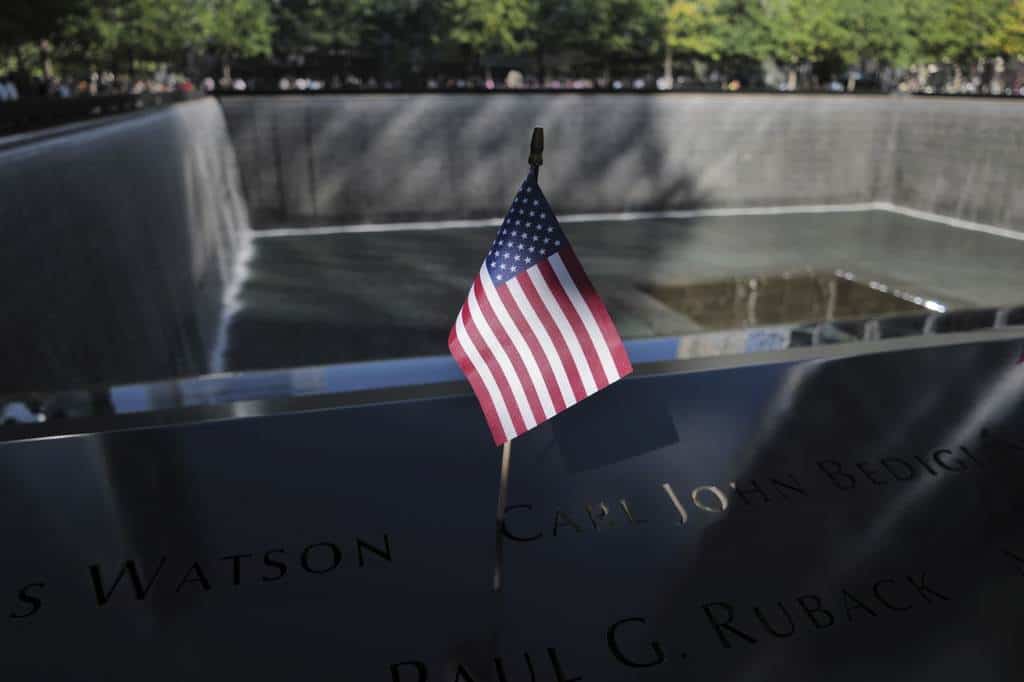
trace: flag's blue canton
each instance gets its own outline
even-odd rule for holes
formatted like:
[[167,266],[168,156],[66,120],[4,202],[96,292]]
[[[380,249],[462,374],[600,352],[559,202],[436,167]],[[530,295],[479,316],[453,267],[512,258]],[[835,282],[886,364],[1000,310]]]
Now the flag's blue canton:
[[535,174],[531,171],[517,193],[486,258],[486,267],[495,285],[500,285],[542,260],[551,256],[568,243],[546,199],[538,186]]

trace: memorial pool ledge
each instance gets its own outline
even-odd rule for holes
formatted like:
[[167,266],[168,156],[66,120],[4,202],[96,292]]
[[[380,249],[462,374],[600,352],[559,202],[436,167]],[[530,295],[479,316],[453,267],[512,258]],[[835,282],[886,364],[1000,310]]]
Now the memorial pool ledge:
[[[265,417],[282,413],[326,410],[376,404],[429,401],[471,395],[470,389],[450,356],[437,356],[273,370],[227,373],[149,383],[125,385],[52,393],[45,404],[62,409],[66,417],[38,423],[13,423],[0,427],[0,442],[199,422]],[[741,377],[759,367],[790,368],[804,364],[889,354],[909,358],[946,348],[947,352],[1024,341],[1024,325],[1000,328],[820,345],[797,345],[773,332],[769,341],[779,345],[776,351],[765,345],[759,329],[731,332],[743,341],[753,336],[760,346],[756,350],[681,358],[691,345],[687,336],[625,341],[636,371],[626,381],[650,377],[706,373]],[[101,398],[102,412],[96,413],[97,397]],[[22,404],[15,397],[2,405]]]

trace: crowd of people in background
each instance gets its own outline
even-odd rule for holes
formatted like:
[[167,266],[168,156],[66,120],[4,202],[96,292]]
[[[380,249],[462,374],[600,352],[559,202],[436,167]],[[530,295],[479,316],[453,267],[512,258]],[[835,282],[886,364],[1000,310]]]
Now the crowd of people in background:
[[[290,92],[387,91],[418,90],[437,91],[506,91],[529,90],[570,91],[654,91],[707,92],[772,91],[785,92],[791,88],[783,73],[767,64],[757,78],[743,77],[712,67],[700,78],[690,74],[677,74],[671,79],[655,74],[603,78],[554,76],[542,79],[517,69],[496,72],[492,78],[437,75],[425,79],[421,85],[410,89],[403,81],[351,74],[323,76],[291,73],[278,76],[248,74],[230,79],[206,77],[199,82],[198,89],[205,93],[220,91]],[[963,95],[1024,96],[1024,63],[1000,59],[993,60],[992,65],[965,74],[947,64],[927,64],[910,68],[884,83],[868,80],[862,73],[854,72],[843,78],[818,79],[809,73],[798,91],[844,93],[853,84],[856,92]],[[146,85],[150,91],[162,91],[166,86],[150,80]],[[190,82],[181,78],[179,87]]]
[[[119,75],[111,71],[94,71],[81,78],[27,76],[14,73],[0,74],[0,103],[42,98],[56,100],[89,96],[154,94],[158,93],[277,92],[307,93],[353,91],[505,91],[528,90],[570,91],[672,91],[691,92],[786,91],[792,88],[785,74],[770,64],[763,64],[759,74],[740,77],[710,65],[702,74],[677,73],[670,79],[663,75],[649,74],[606,78],[553,76],[542,79],[518,69],[495,70],[494,77],[432,76],[413,87],[401,81],[353,74],[311,75],[300,72],[275,73],[245,72],[232,77],[208,75],[193,80],[183,75],[161,70],[144,78]],[[910,67],[883,83],[867,80],[861,72],[851,72],[844,78],[817,79],[813,73],[804,74],[799,91],[843,93],[849,89],[859,92],[1009,96],[1024,97],[1024,63],[998,58],[968,73],[947,64],[928,64]]]
[[[78,97],[155,93],[192,92],[195,88],[191,80],[183,76],[164,74],[158,77],[140,78],[133,79],[118,76],[109,72],[94,72],[87,78],[26,76],[15,73],[5,74],[0,73],[0,102],[12,102],[21,100],[42,98],[60,100]],[[211,83],[209,91],[215,89]]]
[[[349,78],[328,80],[301,76],[295,77],[283,76],[274,83],[264,78],[234,78],[227,82],[219,82],[212,77],[204,77],[197,85],[187,78],[181,77],[170,83],[149,79],[117,80],[99,89],[86,80],[33,81],[32,87],[23,93],[13,78],[0,76],[0,103],[39,98],[58,100],[80,97],[130,94],[134,95],[164,93],[271,92],[287,92],[302,93],[360,91],[409,91],[400,81]],[[541,81],[534,78],[522,78],[515,86],[503,81],[457,78],[432,78],[414,91],[499,91],[514,92],[518,90],[643,92],[659,91],[697,92],[786,91],[785,85],[772,88],[750,87],[738,79],[699,82],[678,76],[673,84],[666,84],[662,78],[615,78],[606,84],[587,78],[551,78]],[[923,68],[921,73],[911,74],[890,92],[907,94],[976,95],[1024,97],[1024,74],[994,85],[976,76],[956,82],[935,81]],[[845,93],[846,83],[835,78],[812,90],[799,90],[838,93]],[[860,88],[862,94],[876,91]],[[342,86],[333,85],[339,79]]]
[[[784,74],[767,64],[757,77],[739,77],[711,66],[700,78],[692,74],[675,74],[671,80],[662,75],[650,74],[605,78],[553,76],[542,79],[517,69],[497,70],[492,78],[438,75],[426,78],[414,87],[397,80],[352,74],[323,76],[299,73],[243,73],[233,77],[208,75],[193,80],[183,75],[160,71],[147,77],[128,77],[109,71],[93,72],[82,78],[26,76],[15,73],[0,74],[0,103],[41,98],[57,100],[78,97],[153,93],[280,92],[306,93],[350,91],[506,91],[529,90],[572,91],[727,91],[786,91],[791,88]],[[947,64],[928,64],[911,67],[885,83],[867,81],[862,73],[852,72],[842,79],[834,77],[819,80],[812,74],[801,80],[800,91],[843,93],[853,85],[856,92],[874,92],[1011,96],[1024,96],[1024,63],[1000,59],[966,74]]]

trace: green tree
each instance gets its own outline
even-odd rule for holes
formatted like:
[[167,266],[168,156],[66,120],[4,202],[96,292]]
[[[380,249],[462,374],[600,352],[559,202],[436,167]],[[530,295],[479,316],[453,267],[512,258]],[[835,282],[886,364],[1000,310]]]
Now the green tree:
[[844,26],[842,20],[843,0],[764,0],[765,16],[770,28],[771,52],[773,57],[788,68],[788,89],[795,89],[797,85],[797,67],[805,62],[818,62],[835,55],[851,41],[848,28]]
[[964,70],[968,69],[980,59],[991,56],[991,49],[985,44],[985,38],[996,32],[1002,15],[1010,6],[1011,0],[908,0],[908,7],[918,46],[918,57],[927,60],[950,63]]
[[577,42],[571,38],[579,29],[580,24],[588,18],[584,15],[580,15],[578,6],[565,0],[529,0],[529,23],[526,30],[527,38],[524,44],[532,47],[538,77],[542,83],[546,78],[548,70],[548,56],[566,53],[568,47]]
[[[269,56],[272,51],[273,25],[270,0],[201,0],[199,16],[200,30],[207,50],[218,57],[222,66],[222,77],[227,80],[231,78],[231,64],[234,59],[246,57]],[[193,3],[197,0],[185,0]]]
[[26,44],[31,45],[31,51],[40,56],[42,69],[47,76],[52,75],[51,57],[54,43],[59,40],[63,26],[70,19],[88,11],[89,3],[85,0],[4,0],[3,8],[0,12],[0,54],[7,51],[13,55],[20,71],[24,69],[24,59],[27,51]]
[[1011,58],[1024,59],[1024,0],[1015,0],[998,18],[996,27],[983,40],[983,45],[992,51]]
[[722,54],[727,57],[757,60],[762,60],[773,56],[772,43],[772,33],[761,0],[718,0],[720,22],[716,31],[720,37]]
[[273,6],[274,30],[273,42],[275,51],[284,54],[297,54],[324,49],[335,52],[357,48],[367,40],[374,21],[374,3],[370,0],[277,0]]
[[[448,27],[447,36],[450,41],[463,49],[465,56],[478,59],[488,51],[510,56],[532,51],[534,46],[528,32],[531,22],[531,8],[529,0],[445,0],[443,10]],[[485,71],[485,78],[492,78],[489,66]]]
[[[862,0],[856,3],[843,2],[838,18],[843,30],[837,33],[839,41],[836,45],[837,56],[845,66],[855,66],[861,71],[866,71],[869,61],[877,68],[883,66],[905,66],[911,63],[916,53],[916,44],[911,29],[912,18],[906,1],[880,0]],[[857,84],[851,69],[845,89],[852,92]]]
[[611,81],[611,65],[649,58],[656,54],[663,32],[664,0],[575,0],[572,6],[573,19],[576,23],[575,29],[564,37],[562,46],[580,50],[586,57],[599,65],[603,81],[607,84]]
[[226,76],[230,77],[230,60],[240,57],[269,55],[272,30],[269,0],[92,0],[87,11],[66,20],[62,32],[65,55],[109,68],[116,73],[125,67],[133,74],[138,60],[184,63],[185,52],[214,54],[221,60]]
[[431,64],[452,46],[446,37],[448,26],[444,20],[444,4],[435,0],[367,0],[372,7],[370,21],[360,48],[364,55],[371,58],[376,67],[378,78],[397,78],[407,85],[422,86]]
[[663,12],[663,76],[670,84],[674,79],[673,69],[674,55],[681,54],[694,57],[718,59],[725,45],[722,30],[724,18],[719,12],[719,0],[667,0]]
[[87,12],[71,18],[66,22],[62,35],[65,57],[81,59],[99,65],[109,65],[115,72],[124,65],[133,75],[137,60],[169,61],[179,59],[187,48],[200,46],[202,42],[201,6],[199,0],[99,0],[91,4]]

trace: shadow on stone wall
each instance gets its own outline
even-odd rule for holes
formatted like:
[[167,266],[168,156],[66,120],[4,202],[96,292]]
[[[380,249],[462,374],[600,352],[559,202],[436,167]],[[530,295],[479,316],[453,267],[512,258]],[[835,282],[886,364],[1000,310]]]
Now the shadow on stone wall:
[[263,227],[493,217],[501,210],[524,167],[529,135],[534,124],[546,126],[547,147],[544,187],[562,214],[691,208],[698,206],[751,206],[884,201],[1019,230],[1024,223],[1024,200],[1014,190],[1024,172],[1021,108],[1014,102],[908,98],[740,95],[466,95],[258,96],[227,97],[222,100],[257,229]]

